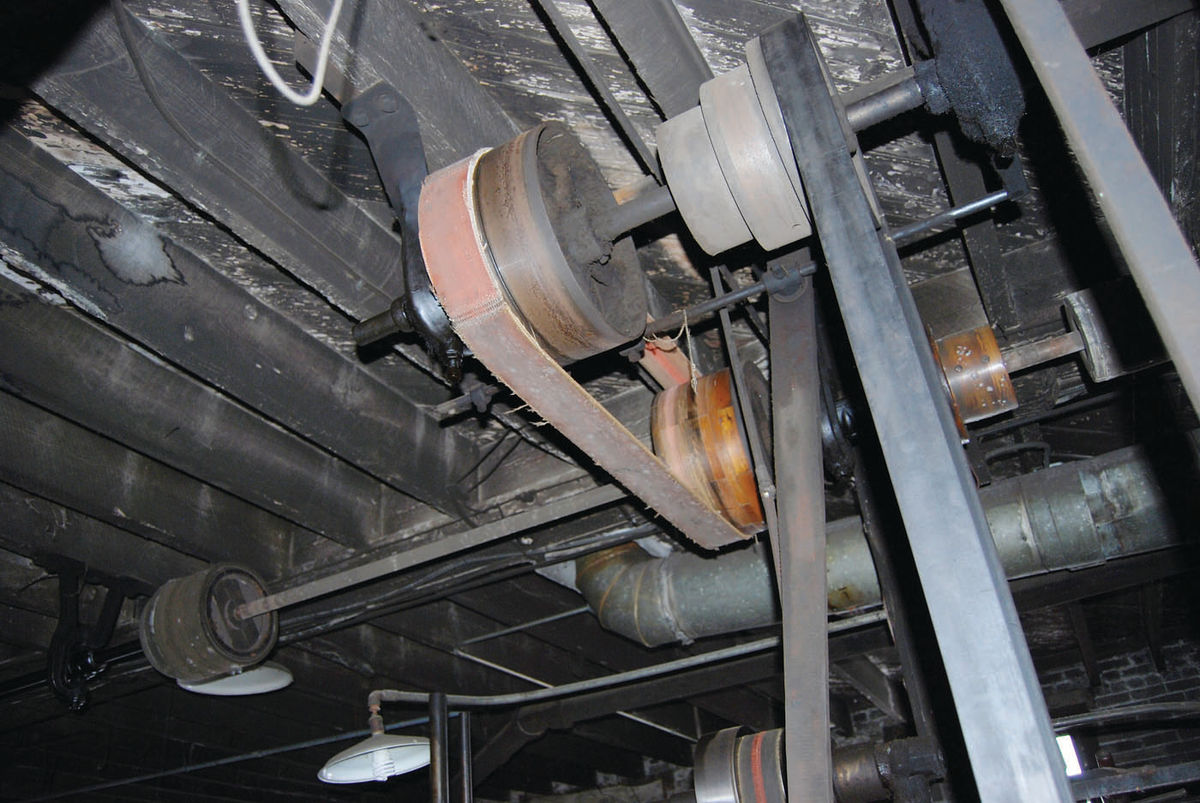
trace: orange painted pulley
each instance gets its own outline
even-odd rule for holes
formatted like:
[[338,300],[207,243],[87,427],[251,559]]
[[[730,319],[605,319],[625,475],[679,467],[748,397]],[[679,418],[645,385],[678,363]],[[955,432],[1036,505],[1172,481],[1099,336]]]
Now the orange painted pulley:
[[697,378],[694,391],[691,384],[685,383],[668,388],[655,397],[651,417],[651,429],[655,450],[676,478],[712,507],[719,510],[745,534],[760,531],[764,525],[764,516],[747,442],[740,426],[729,369]]

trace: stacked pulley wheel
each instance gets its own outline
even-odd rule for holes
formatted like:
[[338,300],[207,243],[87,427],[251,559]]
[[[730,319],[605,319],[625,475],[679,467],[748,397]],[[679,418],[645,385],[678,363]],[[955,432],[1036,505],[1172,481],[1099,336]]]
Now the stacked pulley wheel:
[[265,596],[265,586],[257,576],[248,570],[230,565],[215,565],[203,571],[167,582],[157,590],[143,610],[140,622],[139,636],[144,653],[154,668],[168,676],[187,683],[200,682],[240,671],[263,661],[275,646],[278,634],[278,616],[275,612],[242,619],[234,613],[240,605]]
[[812,230],[802,186],[776,95],[757,38],[746,45],[747,63],[700,86],[700,106],[660,124],[657,133],[659,155],[678,210],[699,245],[712,255],[753,240],[769,251],[808,237]]
[[740,417],[729,368],[697,379],[695,385],[684,383],[667,389],[657,395],[652,408],[651,429],[656,452],[676,478],[745,533],[753,533],[763,529],[764,517],[747,442],[740,424]]

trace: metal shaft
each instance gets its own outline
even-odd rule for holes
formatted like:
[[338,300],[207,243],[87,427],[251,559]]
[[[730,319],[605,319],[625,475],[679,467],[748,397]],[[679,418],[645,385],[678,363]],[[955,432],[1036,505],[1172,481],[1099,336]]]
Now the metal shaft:
[[520,531],[551,522],[571,514],[585,511],[625,498],[625,492],[617,486],[601,486],[594,489],[460,533],[398,552],[351,569],[343,571],[243,604],[236,609],[235,617],[245,619],[319,597],[508,536]]
[[1078,332],[1068,332],[1068,333],[1003,351],[1002,355],[1006,369],[1010,374],[1057,359],[1084,351],[1085,347],[1084,341]]
[[917,80],[911,76],[898,82],[889,82],[885,87],[862,98],[848,103],[845,108],[847,119],[852,129],[860,131],[910,110],[924,105],[925,99]]
[[606,216],[596,221],[595,227],[598,235],[603,239],[614,240],[626,233],[675,210],[676,206],[670,190],[666,185],[653,187],[634,196],[627,201],[618,205]]

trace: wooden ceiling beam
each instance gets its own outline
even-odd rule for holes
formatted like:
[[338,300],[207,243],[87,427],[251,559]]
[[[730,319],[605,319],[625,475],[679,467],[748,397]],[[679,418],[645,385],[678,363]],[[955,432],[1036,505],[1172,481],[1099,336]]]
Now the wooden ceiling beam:
[[368,373],[353,355],[338,354],[191,253],[183,249],[15,131],[0,132],[0,239],[20,257],[20,266],[50,284],[76,306],[310,440],[399,489],[441,508],[453,509],[463,500],[454,483],[475,459],[476,445],[440,426],[421,409]]

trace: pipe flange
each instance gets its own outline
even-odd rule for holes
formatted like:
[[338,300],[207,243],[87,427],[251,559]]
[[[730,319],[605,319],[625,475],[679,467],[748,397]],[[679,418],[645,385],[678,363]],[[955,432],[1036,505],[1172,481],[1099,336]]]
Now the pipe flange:
[[727,183],[748,227],[763,248],[773,250],[809,236],[812,230],[806,207],[789,175],[747,66],[743,65],[700,86],[700,107],[710,140]]
[[657,129],[658,150],[666,178],[677,207],[694,239],[706,253],[714,255],[750,241],[753,237],[732,194],[705,125],[701,109],[696,107],[663,123]]
[[561,364],[582,359],[639,338],[645,327],[647,307],[643,277],[632,240],[626,236],[612,243],[596,232],[593,224],[616,208],[616,203],[596,164],[576,137],[561,123],[545,122],[480,158],[477,173],[477,205],[488,248],[506,295],[532,331]]

